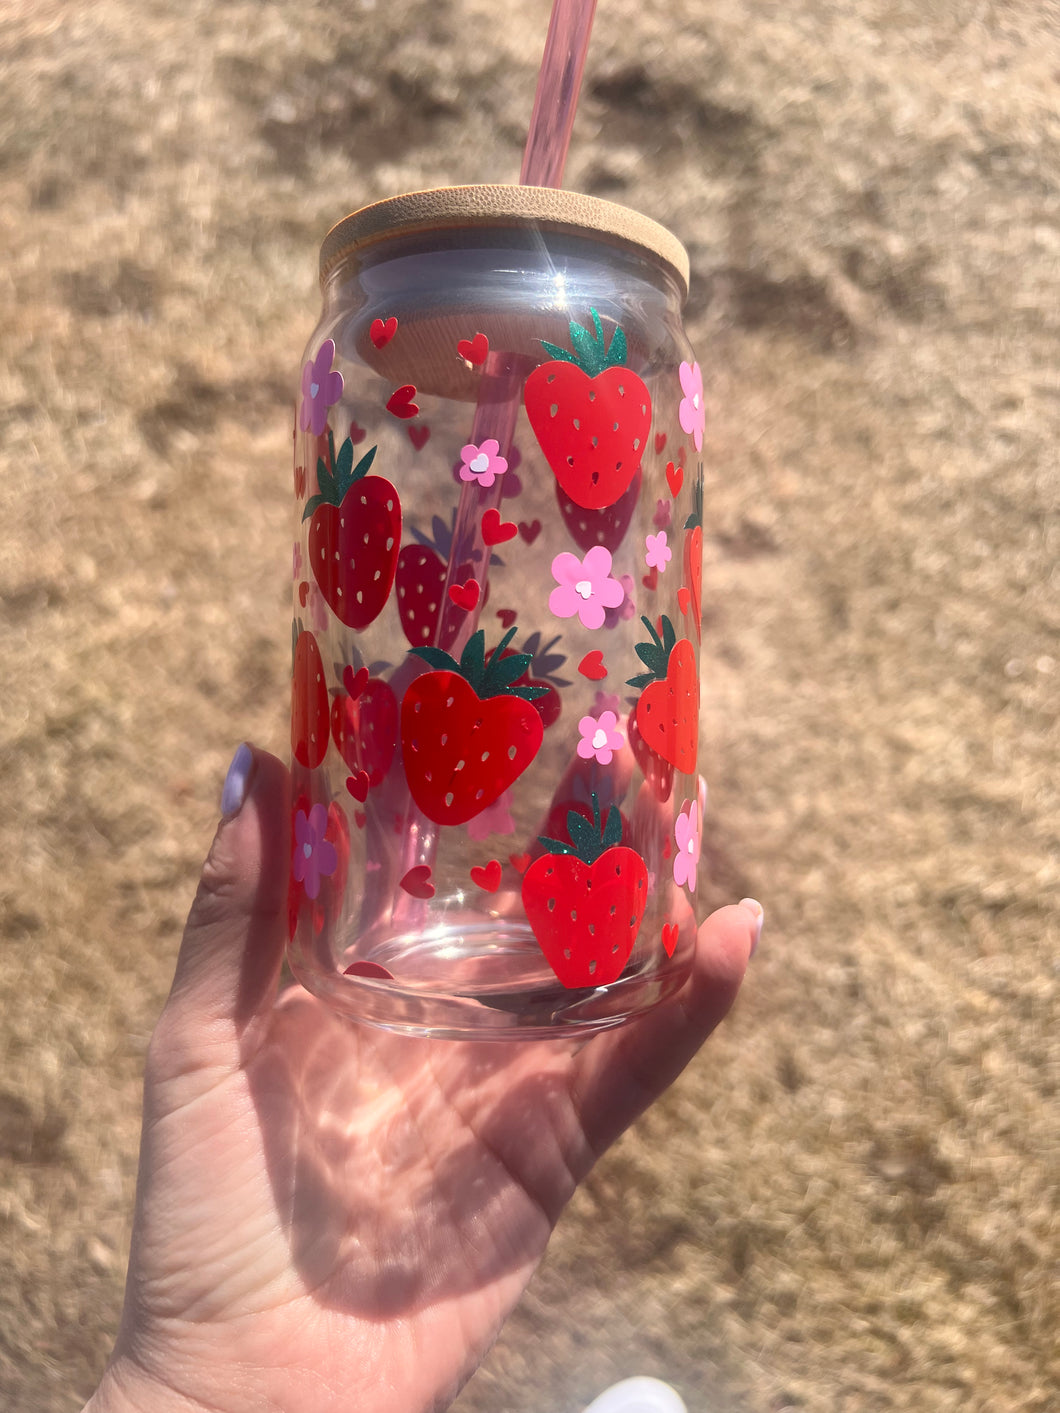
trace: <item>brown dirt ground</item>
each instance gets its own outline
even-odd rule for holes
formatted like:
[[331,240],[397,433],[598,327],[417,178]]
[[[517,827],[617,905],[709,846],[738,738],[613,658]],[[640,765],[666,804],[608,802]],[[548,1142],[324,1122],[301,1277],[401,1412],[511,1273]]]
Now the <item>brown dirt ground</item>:
[[[1057,1407],[1057,776],[1057,446],[1060,439],[1060,12],[1053,0],[678,0],[668,7],[601,0],[567,184],[636,206],[672,226],[693,254],[689,327],[711,380],[704,682],[714,896],[762,898],[768,929],[735,1019],[665,1102],[601,1164],[569,1214],[528,1298],[459,1404],[462,1411],[577,1409],[606,1381],[637,1370],[671,1377],[696,1413],[784,1410],[1044,1410]],[[0,1405],[42,1413],[76,1408],[102,1369],[119,1311],[137,1142],[139,1074],[233,747],[245,735],[283,753],[289,652],[289,427],[300,352],[316,317],[315,248],[331,221],[368,199],[436,183],[515,179],[548,8],[458,0],[243,1],[11,0],[0,11],[0,733]]]

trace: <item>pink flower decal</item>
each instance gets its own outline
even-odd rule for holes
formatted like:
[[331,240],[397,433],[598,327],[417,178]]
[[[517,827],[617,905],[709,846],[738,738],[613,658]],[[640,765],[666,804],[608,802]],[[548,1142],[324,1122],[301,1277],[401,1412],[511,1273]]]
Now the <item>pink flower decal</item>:
[[577,747],[577,753],[584,760],[594,759],[601,765],[610,765],[615,752],[621,749],[624,739],[621,731],[617,729],[618,722],[615,712],[606,709],[597,719],[591,716],[583,716],[579,722],[581,737]]
[[329,409],[340,400],[343,389],[343,377],[340,371],[332,371],[331,366],[335,352],[335,342],[328,338],[321,346],[315,358],[304,365],[302,377],[302,398],[298,423],[303,431],[311,431],[314,436],[320,436],[325,430]]
[[594,695],[592,710],[598,715],[606,710],[617,714],[621,708],[621,699],[619,694],[598,689]]
[[701,844],[701,826],[698,803],[693,802],[677,816],[674,833],[677,847],[673,863],[673,878],[678,887],[687,886],[692,894],[696,888],[696,874]]
[[653,524],[660,530],[668,530],[672,523],[672,502],[665,498],[658,498],[656,505],[656,509],[653,515]]
[[475,482],[487,489],[493,485],[497,477],[503,475],[508,469],[508,461],[499,454],[499,443],[497,439],[488,438],[479,445],[469,443],[461,448],[460,480],[464,482]]
[[476,841],[483,841],[493,833],[505,835],[515,834],[515,823],[510,810],[511,790],[506,790],[492,804],[468,821],[467,830],[469,838]]
[[705,426],[705,412],[702,375],[698,361],[691,364],[683,361],[680,365],[679,373],[683,396],[679,409],[679,422],[683,431],[692,436],[697,452],[701,451]]
[[331,876],[336,870],[338,863],[337,851],[325,837],[328,821],[327,809],[321,802],[312,807],[308,816],[301,808],[296,812],[294,821],[295,841],[292,864],[292,874],[295,881],[304,884],[306,896],[314,901],[319,895],[321,878]]
[[646,551],[645,560],[648,567],[664,572],[672,556],[672,552],[667,543],[667,534],[665,530],[661,530],[657,535],[646,535]]
[[551,570],[558,586],[550,594],[549,609],[557,618],[579,617],[584,628],[599,629],[604,623],[606,609],[618,607],[623,602],[624,592],[622,584],[611,576],[612,553],[602,545],[596,545],[589,550],[583,559],[565,551],[554,558]]

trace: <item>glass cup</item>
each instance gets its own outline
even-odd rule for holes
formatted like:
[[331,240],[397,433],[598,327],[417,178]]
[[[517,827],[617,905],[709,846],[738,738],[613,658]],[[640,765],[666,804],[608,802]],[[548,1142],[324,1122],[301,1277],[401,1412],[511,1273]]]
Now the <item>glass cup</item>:
[[554,189],[478,185],[402,195],[354,212],[327,234],[320,257],[324,313],[305,354],[296,424],[292,734],[293,807],[289,965],[304,986],[353,1018],[392,1029],[449,1038],[545,1037],[590,1032],[629,1021],[671,995],[687,978],[696,937],[697,873],[705,790],[697,773],[702,522],[703,382],[680,324],[689,266],[679,242],[655,222],[614,204]]

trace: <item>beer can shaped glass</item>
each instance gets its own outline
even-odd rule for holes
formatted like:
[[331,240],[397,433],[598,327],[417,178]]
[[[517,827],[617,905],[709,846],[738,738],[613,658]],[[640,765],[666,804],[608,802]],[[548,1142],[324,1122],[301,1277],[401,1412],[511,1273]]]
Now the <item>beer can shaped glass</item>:
[[329,232],[320,254],[324,312],[303,359],[294,438],[292,849],[289,902],[290,966],[303,985],[355,1019],[411,1033],[452,1038],[537,1038],[588,1033],[633,1019],[674,993],[688,977],[697,926],[697,875],[705,798],[698,762],[704,407],[701,373],[680,324],[689,266],[679,241],[651,220],[612,203],[543,187],[474,186],[407,194],[358,210]]

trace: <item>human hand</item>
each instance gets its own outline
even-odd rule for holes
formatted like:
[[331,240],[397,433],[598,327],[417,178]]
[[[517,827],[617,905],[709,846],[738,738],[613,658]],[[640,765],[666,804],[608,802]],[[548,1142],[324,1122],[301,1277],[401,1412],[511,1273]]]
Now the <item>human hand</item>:
[[289,847],[287,771],[275,757],[255,752],[243,807],[221,820],[188,921],[172,989],[148,1048],[139,1179],[124,1312],[114,1354],[86,1413],[186,1410],[214,1413],[416,1412],[446,1407],[480,1361],[531,1277],[561,1211],[600,1154],[675,1079],[732,1005],[762,919],[748,905],[723,908],[701,926],[692,976],[679,995],[642,1019],[579,1045],[569,1041],[485,1043],[417,1040],[352,1024],[297,986],[276,994],[284,944]]

